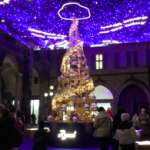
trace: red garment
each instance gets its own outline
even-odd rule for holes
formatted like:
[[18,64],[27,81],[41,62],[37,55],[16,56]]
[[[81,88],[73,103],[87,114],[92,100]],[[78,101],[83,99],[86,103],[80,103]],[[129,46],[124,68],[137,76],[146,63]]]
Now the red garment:
[[17,127],[21,129],[24,125],[23,123],[18,123],[18,120],[16,118],[15,120]]
[[109,110],[107,110],[107,112],[108,116],[112,118],[113,120],[113,115],[111,111]]

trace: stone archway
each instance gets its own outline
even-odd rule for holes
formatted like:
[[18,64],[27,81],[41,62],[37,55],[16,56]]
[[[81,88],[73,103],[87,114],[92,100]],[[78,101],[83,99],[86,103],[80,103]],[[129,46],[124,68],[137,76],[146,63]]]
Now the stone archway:
[[134,85],[140,88],[144,91],[146,95],[148,100],[148,106],[150,111],[150,95],[148,87],[142,82],[140,80],[133,78],[134,79],[130,79],[126,82],[121,85],[118,89],[116,93],[116,101],[118,104],[119,106],[119,99],[121,94],[125,88],[131,85]]
[[115,99],[115,93],[114,91],[110,86],[103,82],[99,81],[94,84],[95,88],[94,90],[94,94],[96,97],[96,102],[98,106],[98,107],[103,106],[107,111],[108,107],[110,107],[112,108],[112,112],[115,113],[116,108]]
[[149,113],[149,104],[147,96],[144,90],[138,86],[133,84],[132,84],[130,85],[129,85],[125,88],[123,90],[120,95],[119,99],[119,103],[118,103],[120,107],[122,107],[127,111],[125,112],[129,113],[132,117],[134,114],[135,113],[139,114],[141,109],[144,108],[145,108],[148,113]]
[[4,59],[2,64],[1,73],[1,78],[2,78],[1,80],[3,81],[1,86],[2,98],[2,103],[4,103],[6,105],[12,105],[13,100],[15,99],[16,85],[16,74],[18,71],[18,64],[15,58],[11,55],[7,55]]

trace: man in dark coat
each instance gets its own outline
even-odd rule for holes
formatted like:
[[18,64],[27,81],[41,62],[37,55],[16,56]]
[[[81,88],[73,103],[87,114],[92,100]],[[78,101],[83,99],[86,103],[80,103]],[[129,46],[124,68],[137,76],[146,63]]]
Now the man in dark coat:
[[141,139],[144,140],[149,140],[149,116],[145,111],[145,109],[141,109],[141,113],[138,118],[139,124],[139,128],[142,129],[141,135]]
[[8,109],[3,109],[2,112],[2,120],[0,124],[0,150],[6,150],[16,148],[22,145],[23,141],[23,136],[20,131],[17,127],[15,121],[16,120],[12,117],[9,117],[10,114]]
[[47,150],[47,142],[51,142],[50,134],[50,130],[44,130],[44,121],[41,121],[39,124],[39,129],[36,133],[35,131],[34,138],[34,143],[32,149],[35,150]]

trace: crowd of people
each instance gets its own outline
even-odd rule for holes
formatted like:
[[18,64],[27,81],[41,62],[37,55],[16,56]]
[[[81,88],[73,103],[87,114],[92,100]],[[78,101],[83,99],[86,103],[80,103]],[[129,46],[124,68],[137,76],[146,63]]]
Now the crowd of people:
[[[99,143],[100,149],[103,150],[108,150],[108,146],[111,145],[112,149],[113,150],[135,150],[135,141],[139,138],[141,138],[141,140],[147,140],[149,139],[150,127],[149,129],[150,122],[150,118],[148,114],[146,113],[145,109],[141,109],[141,112],[139,116],[135,113],[131,119],[130,115],[122,108],[119,108],[117,113],[114,117],[113,115],[110,108],[106,111],[103,107],[99,107],[98,110],[98,116],[97,114],[93,127],[94,125],[95,130],[93,134],[93,136],[97,138]],[[11,107],[8,109],[6,108],[2,105],[0,105],[0,150],[17,150],[19,146],[21,146],[23,142],[23,138],[22,129],[24,126],[24,122],[19,112],[16,107]],[[35,150],[46,150],[47,146],[46,147],[46,143],[51,141],[50,135],[50,131],[48,130],[44,130],[44,121],[40,121],[39,124],[39,129],[34,135],[34,143],[32,149]],[[32,113],[31,117],[33,121],[33,124],[35,124],[36,117]]]
[[113,150],[135,150],[135,142],[137,139],[144,140],[149,140],[149,136],[150,130],[149,129],[150,124],[150,120],[149,116],[146,112],[145,109],[141,109],[141,112],[139,116],[136,114],[131,118],[129,114],[125,112],[126,111],[122,108],[119,108],[117,114],[113,117],[111,110],[112,109],[108,109],[106,113],[105,109],[103,107],[99,107],[101,108],[98,108],[99,113],[94,123],[94,128],[96,128],[96,129],[93,135],[98,139],[101,150],[108,150],[108,146],[111,145],[112,149]]

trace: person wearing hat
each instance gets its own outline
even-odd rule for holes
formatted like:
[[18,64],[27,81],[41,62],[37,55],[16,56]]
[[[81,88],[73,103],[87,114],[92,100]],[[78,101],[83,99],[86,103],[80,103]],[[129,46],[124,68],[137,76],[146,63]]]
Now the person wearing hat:
[[122,121],[116,132],[116,136],[115,136],[116,138],[119,142],[119,144],[122,150],[136,150],[135,147],[135,141],[136,141],[138,137],[135,131],[135,128],[131,126],[133,125],[131,124],[130,123],[130,115],[127,113],[123,113],[121,116],[121,121]]

